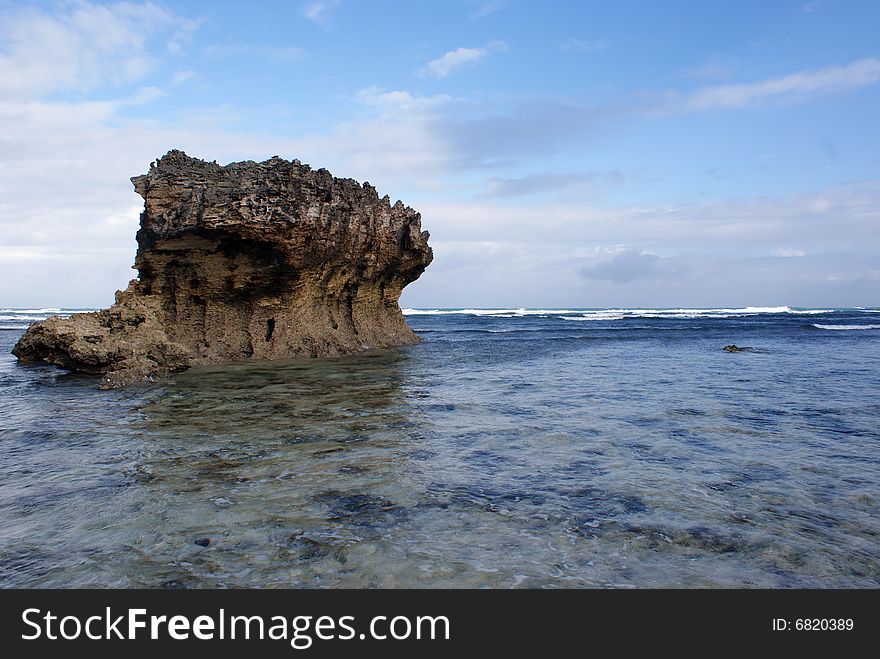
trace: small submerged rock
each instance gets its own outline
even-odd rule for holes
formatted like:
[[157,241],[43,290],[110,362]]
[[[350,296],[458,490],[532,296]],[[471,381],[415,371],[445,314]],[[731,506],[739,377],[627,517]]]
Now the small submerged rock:
[[211,543],[211,539],[206,537],[202,537],[204,538],[199,538],[194,541],[194,545],[195,544],[202,547],[208,547]]
[[755,352],[755,348],[748,346],[740,347],[734,344],[731,344],[723,347],[723,351],[731,353],[740,352]]

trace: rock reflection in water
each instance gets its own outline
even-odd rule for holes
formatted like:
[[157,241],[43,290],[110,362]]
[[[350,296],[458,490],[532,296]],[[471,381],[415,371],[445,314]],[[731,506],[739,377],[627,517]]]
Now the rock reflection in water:
[[[237,585],[245,580],[271,586],[343,586],[355,571],[346,556],[356,546],[367,555],[384,553],[379,549],[407,519],[407,509],[416,503],[399,488],[414,426],[402,387],[404,354],[392,350],[339,360],[244,363],[225,367],[198,369],[182,374],[142,408],[141,429],[156,441],[156,449],[146,453],[137,471],[147,478],[156,502],[167,502],[167,510],[150,510],[157,545],[189,555],[169,579],[183,585]],[[208,548],[189,548],[195,539],[204,537],[212,540]],[[377,575],[359,574],[355,577],[366,585]],[[165,536],[165,529],[177,529],[174,537]]]

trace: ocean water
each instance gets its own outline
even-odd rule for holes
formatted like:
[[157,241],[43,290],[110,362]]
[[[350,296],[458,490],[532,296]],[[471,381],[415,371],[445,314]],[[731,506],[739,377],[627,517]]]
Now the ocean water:
[[[95,379],[40,365],[19,365],[9,351],[29,321],[65,310],[0,310],[0,586],[22,587],[880,587],[880,309],[802,310],[781,307],[737,309],[405,310],[412,327],[425,339],[417,346],[333,360],[244,363],[187,371],[169,381],[100,392]],[[755,350],[730,354],[720,349],[732,342]]]

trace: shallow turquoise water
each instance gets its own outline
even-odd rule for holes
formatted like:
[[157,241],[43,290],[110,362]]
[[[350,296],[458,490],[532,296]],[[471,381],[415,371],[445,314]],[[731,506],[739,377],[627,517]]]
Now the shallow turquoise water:
[[[20,366],[9,353],[28,315],[6,309],[0,336],[0,582],[3,586],[230,587],[752,587],[878,587],[880,571],[880,329],[826,329],[880,324],[875,310],[715,312],[607,311],[414,313],[407,319],[425,340],[418,346],[338,360],[236,364],[181,373],[171,382],[100,392],[95,380],[42,366]],[[756,352],[728,354],[719,349],[730,342],[756,347]]]

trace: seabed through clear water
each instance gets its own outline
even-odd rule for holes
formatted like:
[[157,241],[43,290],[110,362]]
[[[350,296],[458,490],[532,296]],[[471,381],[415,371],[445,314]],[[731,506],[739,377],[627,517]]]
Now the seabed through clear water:
[[[8,352],[29,321],[56,310],[2,310],[0,323],[0,585],[19,587],[878,587],[880,577],[880,315],[873,309],[804,310],[782,309],[667,310],[406,310],[411,325],[425,340],[417,346],[336,360],[241,363],[180,373],[172,381],[101,392],[93,379],[46,366],[20,366]],[[731,342],[757,350],[729,355],[720,349]]]

